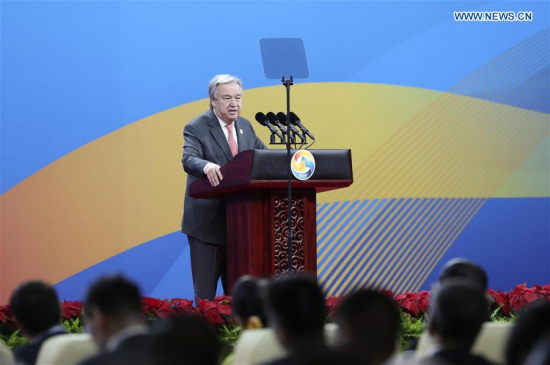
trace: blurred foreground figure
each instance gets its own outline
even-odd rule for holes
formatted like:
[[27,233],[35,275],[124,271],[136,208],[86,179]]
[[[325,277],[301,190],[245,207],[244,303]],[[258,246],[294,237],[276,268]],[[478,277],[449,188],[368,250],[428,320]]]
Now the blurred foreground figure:
[[17,364],[28,365],[35,365],[39,351],[44,341],[50,337],[67,333],[61,323],[61,310],[59,301],[55,289],[50,285],[40,281],[30,281],[23,284],[14,290],[10,300],[10,306],[14,317],[22,333],[29,339],[29,343],[19,348],[15,351],[15,355]]
[[232,298],[232,315],[236,322],[243,330],[248,329],[262,328],[266,325],[267,321],[264,305],[263,293],[267,284],[266,280],[247,275],[240,278],[236,282],[233,287]]
[[550,302],[545,301],[535,303],[526,310],[526,312],[519,316],[512,331],[508,340],[506,352],[506,361],[508,365],[522,365],[526,364],[526,359],[529,354],[535,347],[539,343],[547,333],[550,337]]
[[382,364],[388,360],[396,349],[400,319],[399,309],[395,301],[383,293],[367,290],[363,290],[350,295],[341,304],[338,309],[337,322],[339,326],[341,349],[363,363],[371,365],[377,365]]
[[330,349],[326,346],[324,338],[325,310],[325,302],[323,294],[315,279],[305,276],[300,276],[292,278],[285,278],[273,281],[269,284],[266,296],[269,325],[273,327],[280,342],[288,351],[287,357],[268,363],[272,365],[313,365],[354,364],[355,362],[345,356]]
[[127,364],[138,365],[151,365],[148,331],[145,325],[142,310],[142,301],[138,286],[121,276],[109,276],[98,279],[89,289],[85,301],[85,309],[87,325],[92,335],[102,352],[84,361],[80,365],[123,365]]
[[431,364],[468,365],[488,365],[493,364],[480,356],[473,355],[470,351],[483,324],[489,317],[489,313],[487,301],[483,291],[469,280],[448,280],[436,287],[432,293],[431,304],[431,310],[428,327],[429,333],[433,340],[435,347],[434,355],[427,359],[424,363]]
[[215,365],[219,364],[221,352],[221,345],[217,336],[207,323],[200,319],[195,317],[185,316],[173,317],[165,321],[160,322],[155,325],[152,335],[152,356],[154,365],[175,365],[179,364],[192,365]]

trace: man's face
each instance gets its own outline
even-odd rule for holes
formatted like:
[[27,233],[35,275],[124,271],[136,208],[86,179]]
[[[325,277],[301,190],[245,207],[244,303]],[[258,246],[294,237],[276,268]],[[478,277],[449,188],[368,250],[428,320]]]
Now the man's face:
[[236,120],[240,113],[242,104],[242,91],[237,83],[231,83],[227,84],[218,85],[217,94],[217,99],[213,99],[211,100],[214,110],[218,117],[227,123],[232,123]]
[[93,338],[99,348],[104,350],[107,342],[109,338],[108,327],[108,321],[106,317],[95,307],[90,309],[90,314],[86,317],[87,323],[87,328],[89,332],[91,332]]

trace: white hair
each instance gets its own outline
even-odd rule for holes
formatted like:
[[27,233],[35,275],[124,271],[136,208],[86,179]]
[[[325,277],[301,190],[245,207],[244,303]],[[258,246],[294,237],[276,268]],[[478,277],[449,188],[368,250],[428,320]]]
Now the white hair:
[[208,91],[210,103],[210,109],[213,109],[211,99],[217,100],[218,96],[217,94],[218,86],[222,84],[237,83],[242,90],[242,86],[243,88],[242,80],[235,76],[227,74],[219,74],[210,79]]

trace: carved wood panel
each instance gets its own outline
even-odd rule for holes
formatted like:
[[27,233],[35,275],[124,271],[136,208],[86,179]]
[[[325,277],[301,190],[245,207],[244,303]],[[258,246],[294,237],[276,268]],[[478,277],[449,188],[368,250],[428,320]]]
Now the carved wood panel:
[[[288,212],[287,195],[272,195],[272,201],[274,224],[274,273],[276,278],[283,276],[289,272],[288,245],[288,227],[287,222]],[[300,196],[292,195],[291,204],[291,227],[292,231],[291,260],[290,260],[292,272],[305,272],[304,230],[305,211],[304,206],[304,197]]]

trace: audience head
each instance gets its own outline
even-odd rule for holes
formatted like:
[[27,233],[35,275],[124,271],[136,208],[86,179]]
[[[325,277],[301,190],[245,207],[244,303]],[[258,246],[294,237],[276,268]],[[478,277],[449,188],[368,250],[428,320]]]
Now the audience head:
[[527,356],[535,346],[550,329],[550,302],[546,301],[541,301],[535,303],[526,310],[523,314],[519,316],[512,330],[507,344],[506,355],[507,365],[523,365]]
[[16,321],[24,334],[31,339],[52,327],[61,323],[61,311],[60,304],[55,289],[47,283],[40,281],[29,281],[21,285],[15,289],[11,297],[10,302],[11,309]]
[[432,293],[430,312],[429,332],[440,347],[458,349],[469,350],[473,344],[484,322],[489,319],[488,303],[484,293],[478,287],[469,280],[447,280],[437,286]]
[[314,278],[306,276],[299,276],[284,278],[272,281],[269,285],[267,291],[267,306],[270,326],[274,327],[278,337],[282,344],[288,348],[292,348],[297,342],[301,342],[307,340],[323,341],[323,332],[325,320],[325,303],[323,294],[317,282]]
[[142,302],[140,292],[137,285],[122,276],[107,276],[101,278],[92,284],[88,291],[85,301],[85,309],[87,322],[90,329],[95,340],[101,348],[105,348],[107,342],[111,336],[124,329],[130,326],[143,323],[142,306]]
[[370,290],[362,290],[348,296],[338,308],[337,317],[343,350],[363,357],[367,364],[381,364],[391,357],[396,347],[400,320],[399,308],[393,299],[382,293]]
[[246,275],[237,280],[233,287],[232,294],[232,313],[236,323],[244,329],[255,328],[260,328],[266,325],[267,321],[264,306],[263,296],[265,283],[264,284],[264,279],[262,279]]
[[156,365],[175,364],[198,365],[215,365],[219,363],[221,352],[221,345],[216,334],[204,321],[195,317],[184,316],[180,317],[173,317],[158,323],[154,326],[152,335],[153,363]]
[[446,263],[441,272],[439,278],[439,282],[444,284],[447,280],[464,279],[469,280],[475,283],[485,292],[488,286],[488,278],[484,269],[475,263],[466,259],[460,258],[456,258]]

